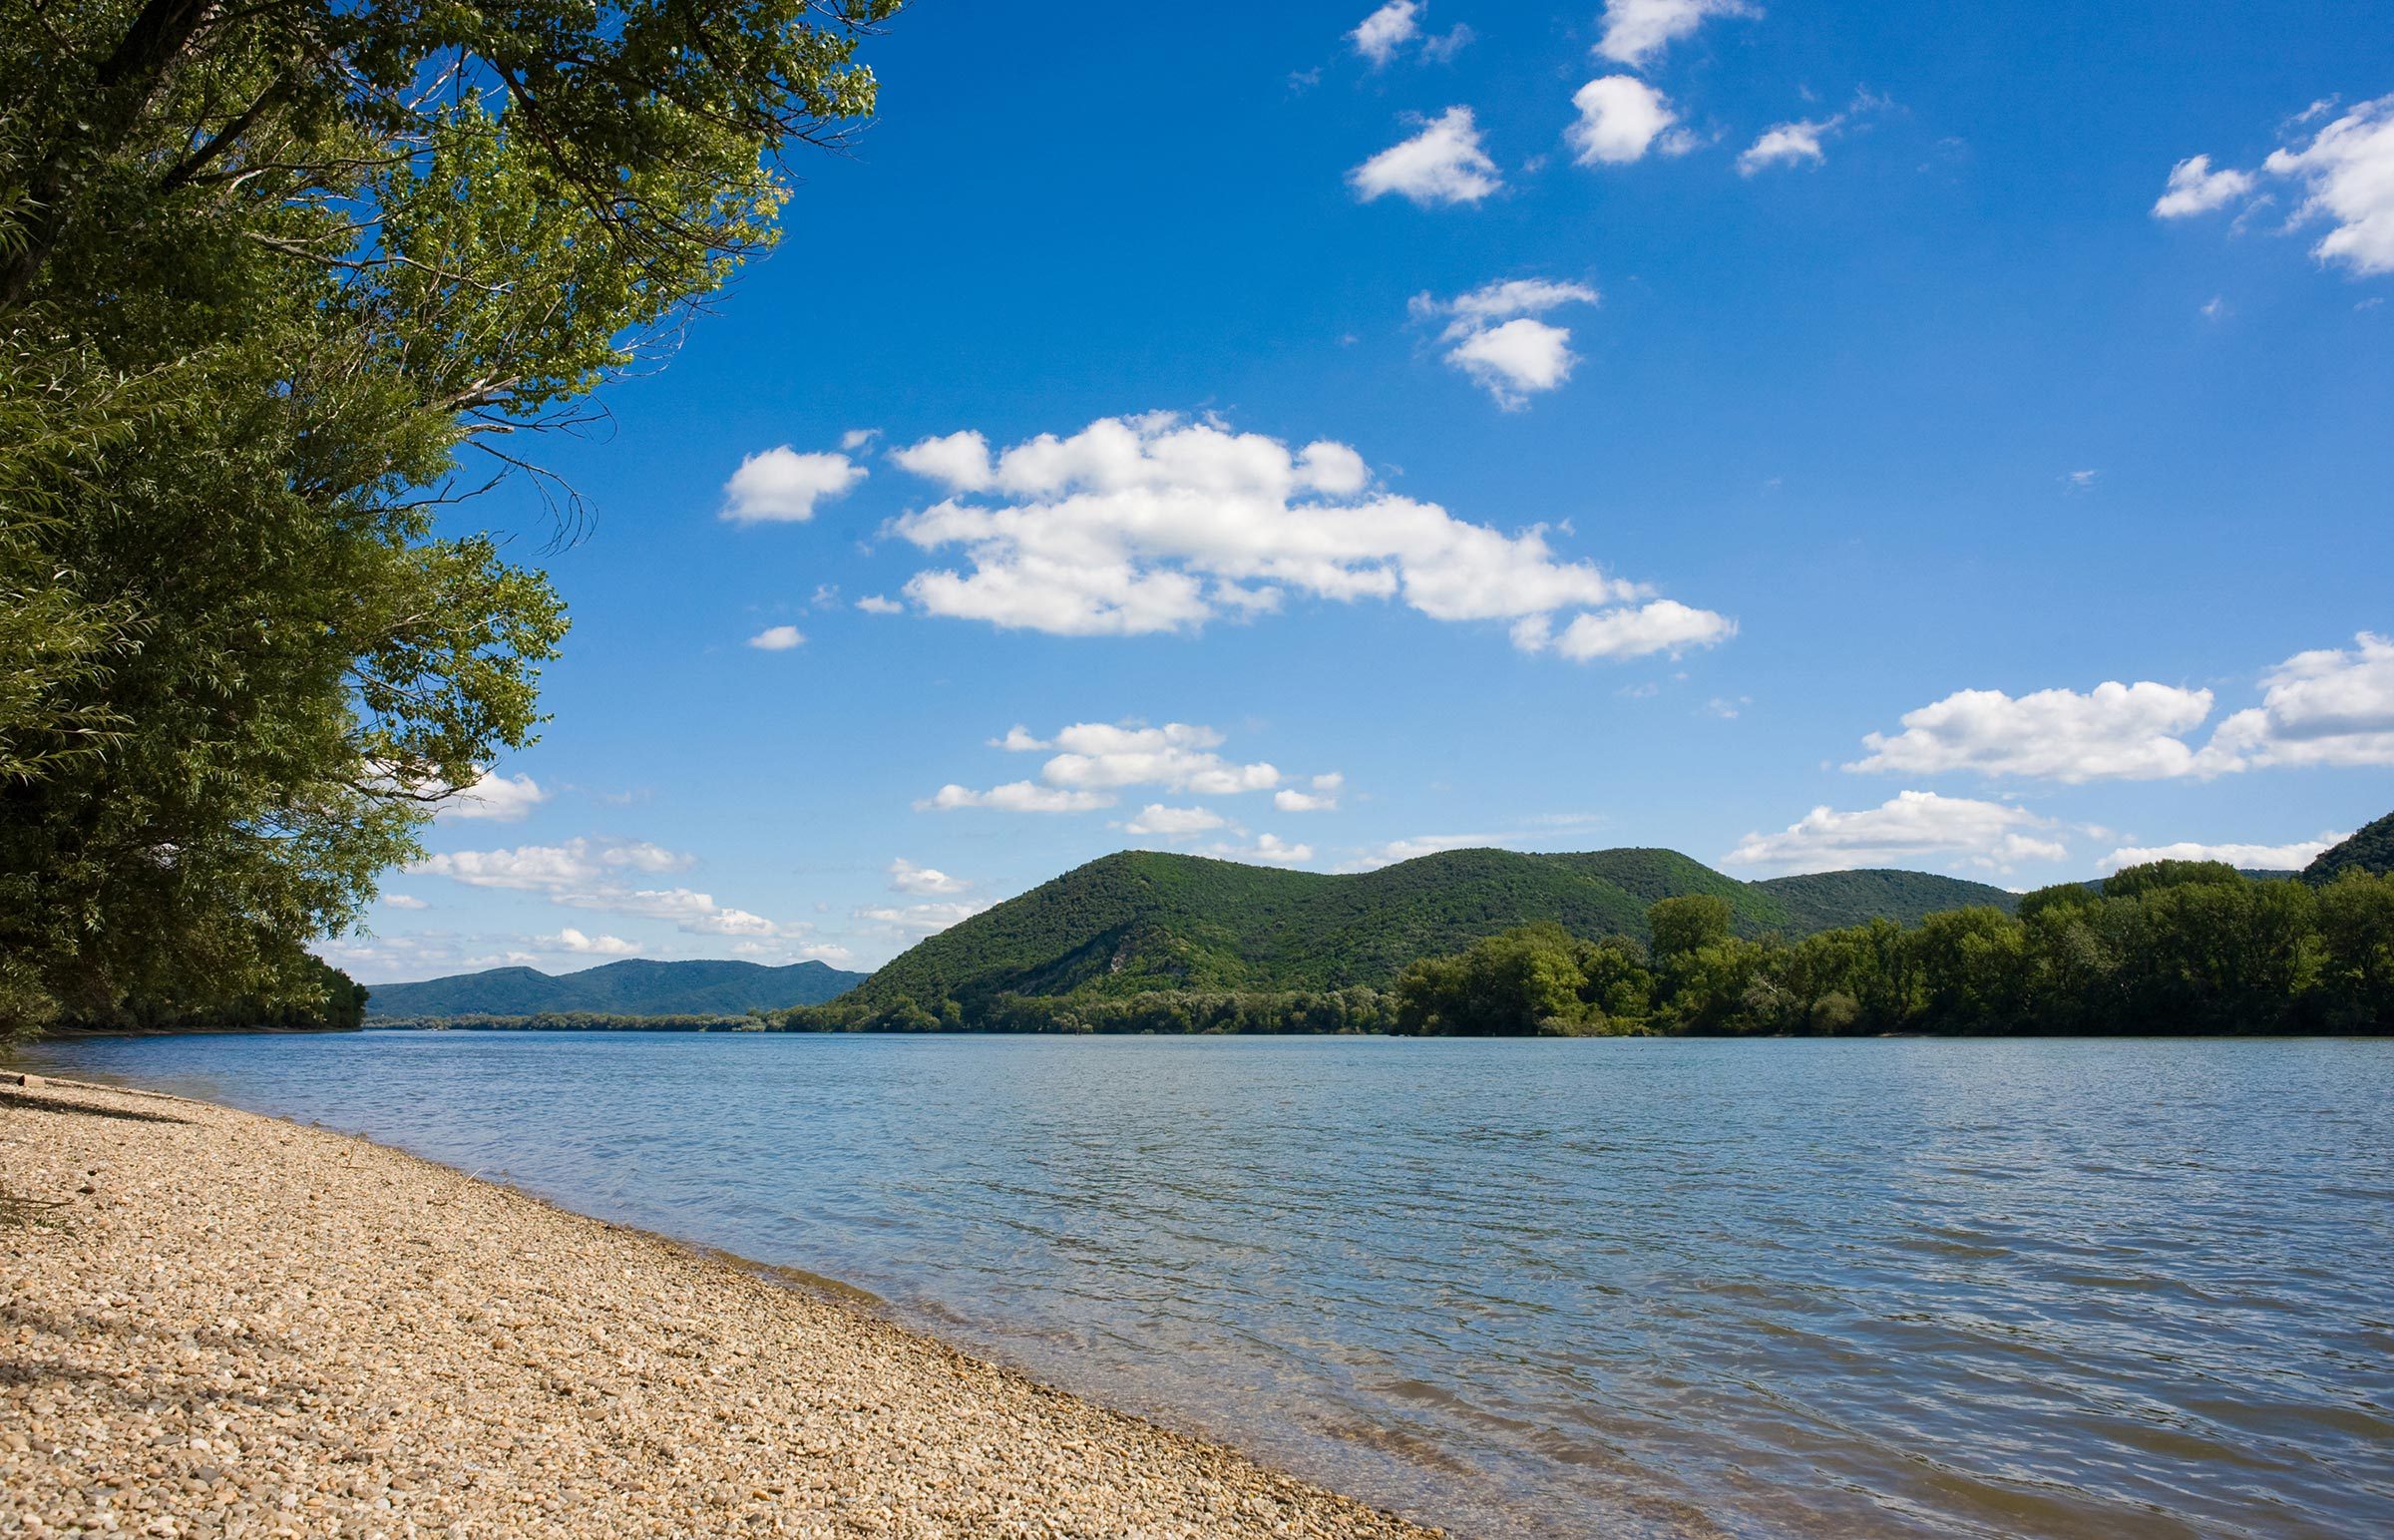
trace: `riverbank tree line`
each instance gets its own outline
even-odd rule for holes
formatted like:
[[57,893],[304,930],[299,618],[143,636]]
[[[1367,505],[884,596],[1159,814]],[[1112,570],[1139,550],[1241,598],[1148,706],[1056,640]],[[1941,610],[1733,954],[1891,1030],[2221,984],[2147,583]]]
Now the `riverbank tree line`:
[[1724,1035],[2375,1033],[2394,1030],[2394,877],[2352,869],[2324,884],[2249,878],[2220,863],[2162,862],[2125,870],[2100,885],[2058,885],[2025,896],[2016,917],[1990,907],[1938,913],[1909,929],[1884,920],[1794,940],[1733,935],[1731,906],[1715,896],[1669,897],[1650,908],[1651,946],[1629,937],[1578,938],[1553,923],[1520,927],[1406,967],[1392,987],[1310,991],[1156,990],[1125,997],[1000,995],[983,1002],[899,1000],[867,1009],[837,1001],[766,1016],[777,1030],[1066,1032],[1385,1032],[1406,1035],[1720,1034]]

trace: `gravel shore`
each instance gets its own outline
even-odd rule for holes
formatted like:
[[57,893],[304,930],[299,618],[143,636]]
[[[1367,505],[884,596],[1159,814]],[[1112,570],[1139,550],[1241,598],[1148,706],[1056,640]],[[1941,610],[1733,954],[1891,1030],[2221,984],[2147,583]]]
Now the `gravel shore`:
[[897,1328],[861,1309],[360,1140],[179,1098],[57,1081],[18,1086],[5,1077],[0,1096],[0,1534],[253,1535],[1425,1536],[1434,1533],[1262,1467],[1235,1452],[1106,1410]]

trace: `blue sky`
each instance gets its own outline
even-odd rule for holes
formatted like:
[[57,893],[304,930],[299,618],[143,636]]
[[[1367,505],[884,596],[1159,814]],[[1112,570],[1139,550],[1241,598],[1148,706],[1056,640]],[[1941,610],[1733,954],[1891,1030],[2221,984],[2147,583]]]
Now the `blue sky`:
[[[546,448],[598,514],[587,539],[544,559],[576,615],[543,739],[430,832],[431,861],[389,879],[369,935],[326,949],[369,982],[524,961],[556,971],[627,955],[878,963],[930,930],[1116,848],[1173,848],[1335,872],[1464,842],[1542,849],[1669,845],[1743,877],[1863,864],[1951,871],[2025,889],[2169,846],[2261,847],[2290,859],[2394,805],[2394,34],[2375,5],[2060,3],[1998,7],[1593,0],[1574,6],[981,7],[926,0],[867,45],[883,109],[848,159],[802,158],[782,248],[744,275],[662,371],[610,387],[606,431]],[[549,529],[521,491],[470,509],[535,556]]]

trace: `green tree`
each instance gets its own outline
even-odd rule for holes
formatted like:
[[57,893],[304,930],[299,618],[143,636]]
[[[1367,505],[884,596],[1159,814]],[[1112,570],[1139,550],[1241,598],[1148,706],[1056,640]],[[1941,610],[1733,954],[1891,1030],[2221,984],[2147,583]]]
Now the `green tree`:
[[[456,522],[455,505],[500,475],[531,467],[521,435],[574,420],[576,400],[669,342],[701,302],[778,232],[786,142],[830,143],[873,106],[874,80],[852,58],[861,33],[896,10],[894,0],[505,0],[471,7],[302,0],[261,8],[135,0],[70,7],[0,0],[0,1032],[139,1002],[326,1002],[329,985],[296,945],[352,925],[383,869],[410,856],[427,811],[536,732],[538,668],[555,653],[566,618],[546,579]],[[535,471],[571,531],[580,504]]]
[[1728,900],[1710,895],[1690,895],[1660,900],[1647,910],[1654,957],[1662,962],[1695,952],[1700,948],[1729,938],[1734,912]]
[[2325,1023],[2337,1030],[2380,1031],[2394,1028],[2394,877],[2348,867],[2317,891],[2315,913],[2322,953],[2321,983]]

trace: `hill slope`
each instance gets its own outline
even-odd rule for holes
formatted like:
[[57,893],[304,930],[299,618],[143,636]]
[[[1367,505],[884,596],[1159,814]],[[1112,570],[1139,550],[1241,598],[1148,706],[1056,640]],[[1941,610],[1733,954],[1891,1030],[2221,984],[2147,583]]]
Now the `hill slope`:
[[2322,853],[2300,875],[2304,881],[2316,884],[2329,882],[2346,870],[2359,870],[2379,875],[2394,874],[2394,814],[2390,814],[2367,825],[2339,844]]
[[2016,914],[2020,896],[2003,889],[1958,878],[1900,870],[1873,869],[1803,875],[1767,880],[1750,885],[1780,902],[1789,913],[1788,934],[1798,935],[1884,918],[1909,926],[1934,913],[1960,908],[1987,906]]
[[828,1001],[863,981],[865,976],[811,961],[777,967],[736,961],[656,961],[626,960],[564,975],[550,975],[528,967],[507,967],[422,981],[371,985],[365,1013],[369,1019],[410,1016],[517,1015],[572,1011],[626,1015],[740,1013],[756,1007],[775,1009]]
[[877,972],[849,998],[869,1010],[909,999],[927,1005],[951,998],[970,1003],[1004,993],[1055,995],[1083,989],[1114,996],[1165,988],[1288,990],[1388,984],[1406,963],[1525,923],[1550,920],[1581,936],[1646,935],[1645,911],[1657,899],[1704,892],[1728,899],[1740,934],[1803,934],[1884,914],[1896,919],[1977,903],[2013,903],[2013,896],[1979,884],[1912,873],[1866,873],[1741,884],[1675,852],[1642,848],[1550,856],[1478,848],[1431,855],[1364,874],[1339,876],[1261,868],[1183,855],[1131,851],[1095,861],[921,943]]

